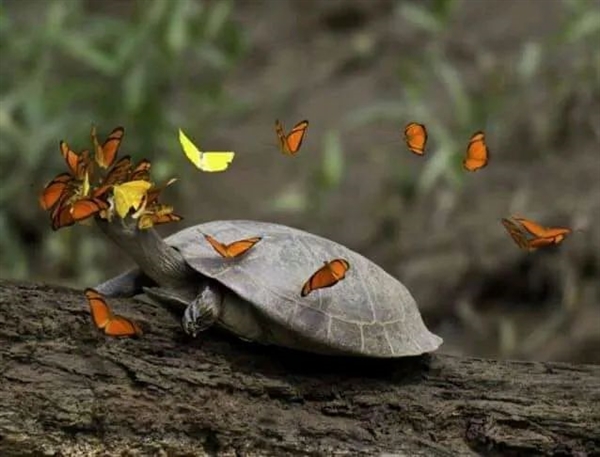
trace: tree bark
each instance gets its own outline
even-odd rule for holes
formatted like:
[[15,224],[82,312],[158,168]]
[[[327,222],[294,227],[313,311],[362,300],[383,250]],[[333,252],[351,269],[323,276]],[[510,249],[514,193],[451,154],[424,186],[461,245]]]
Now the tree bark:
[[199,455],[393,455],[397,456],[542,455],[600,455],[600,366],[461,358],[442,354],[383,361],[324,357],[250,344],[211,329],[196,340],[187,339],[170,312],[135,300],[109,300],[114,311],[136,320],[144,330],[143,338],[120,340],[105,337],[93,327],[83,292],[44,285],[0,281],[0,455]]

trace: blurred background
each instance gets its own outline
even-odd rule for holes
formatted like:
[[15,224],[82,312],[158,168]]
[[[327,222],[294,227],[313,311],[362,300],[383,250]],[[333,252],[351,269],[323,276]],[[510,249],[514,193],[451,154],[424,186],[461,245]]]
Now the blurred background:
[[[103,138],[118,124],[127,128],[121,153],[152,160],[155,181],[179,177],[164,196],[186,220],[160,228],[164,235],[204,221],[219,219],[257,219],[290,225],[336,240],[372,259],[402,281],[415,296],[428,327],[445,338],[443,353],[600,364],[600,1],[584,0],[264,0],[242,1],[212,0],[5,0],[0,2],[0,269],[1,277],[80,287],[91,286],[132,264],[92,226],[77,226],[53,232],[36,199],[46,182],[66,168],[57,145],[62,138],[78,151],[90,147],[89,130],[94,122]],[[527,254],[518,249],[500,223],[500,218],[516,213],[548,225],[578,228],[561,246]],[[227,173],[200,173],[186,160],[176,139],[179,126],[203,149],[237,151],[235,160]],[[289,128],[305,117],[312,122],[300,153],[292,158],[279,153],[273,127],[277,117]],[[461,161],[470,135],[484,129],[492,156],[488,167],[476,173],[462,172]],[[403,141],[403,127],[410,121],[425,123],[430,133],[426,156],[411,155]]]

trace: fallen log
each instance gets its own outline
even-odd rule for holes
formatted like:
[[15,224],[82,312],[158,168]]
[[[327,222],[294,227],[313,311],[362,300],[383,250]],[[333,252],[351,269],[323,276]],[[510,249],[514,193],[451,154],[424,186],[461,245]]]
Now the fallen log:
[[127,299],[109,301],[115,311],[138,321],[146,334],[140,339],[116,340],[105,337],[93,328],[83,292],[58,287],[1,280],[0,285],[0,456],[30,455],[278,455],[393,455],[397,456],[542,455],[600,455],[600,366],[474,359],[440,354],[385,361],[324,357],[250,344],[215,330],[208,331],[196,340],[187,339],[171,314],[159,307]]

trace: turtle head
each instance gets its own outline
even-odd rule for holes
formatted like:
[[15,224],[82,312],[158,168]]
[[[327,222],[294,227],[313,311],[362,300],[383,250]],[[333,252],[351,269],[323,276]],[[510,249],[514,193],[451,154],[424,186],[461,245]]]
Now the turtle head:
[[155,282],[162,287],[180,288],[188,286],[192,277],[196,277],[198,273],[189,266],[180,252],[175,248],[167,244],[153,228],[139,229],[136,220],[129,216],[125,218],[115,217],[110,220],[95,218],[100,230],[112,240],[131,257],[142,271]]

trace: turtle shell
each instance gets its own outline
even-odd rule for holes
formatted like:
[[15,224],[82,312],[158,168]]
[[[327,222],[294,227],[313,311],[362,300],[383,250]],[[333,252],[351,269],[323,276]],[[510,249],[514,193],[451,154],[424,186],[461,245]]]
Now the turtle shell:
[[[234,220],[209,222],[185,229],[167,238],[165,242],[179,249],[190,266],[206,276],[214,279],[256,307],[258,311],[285,328],[315,342],[345,353],[375,357],[395,357],[416,355],[435,350],[442,343],[442,339],[429,331],[425,326],[414,299],[404,285],[368,259],[340,244],[304,231],[277,224],[252,221]],[[305,297],[301,296],[302,287],[309,277],[327,261],[342,257],[351,265],[344,279],[331,287],[315,290]],[[225,244],[259,235],[263,239],[241,256],[234,258],[225,258],[218,254],[206,240],[205,233]]]

